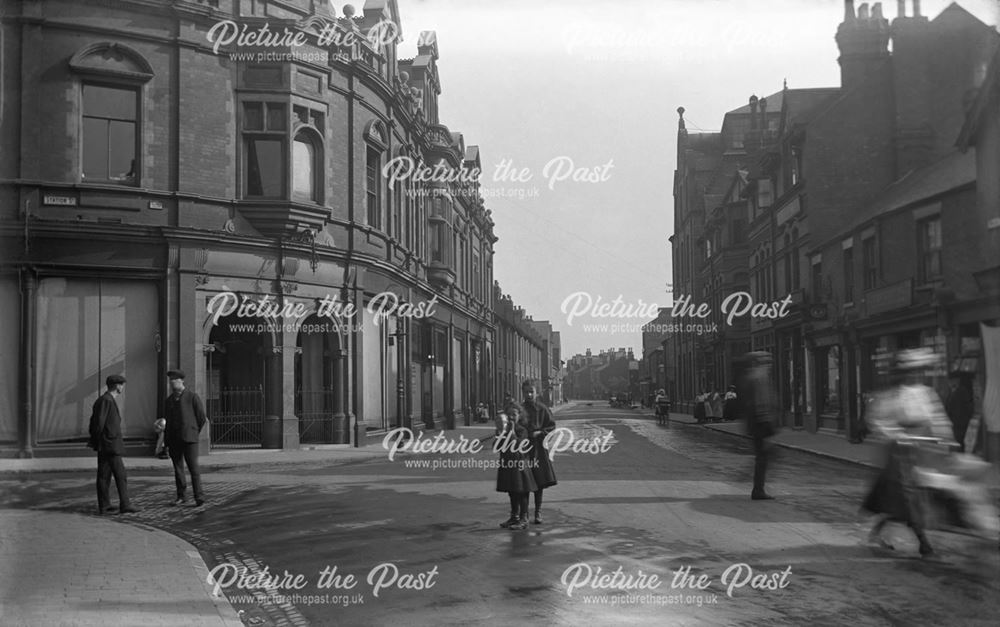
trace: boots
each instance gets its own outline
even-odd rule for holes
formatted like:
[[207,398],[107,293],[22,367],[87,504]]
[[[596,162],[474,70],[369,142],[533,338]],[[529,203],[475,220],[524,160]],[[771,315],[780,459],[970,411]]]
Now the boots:
[[501,528],[513,528],[519,524],[519,520],[517,516],[516,512],[511,512],[509,519],[499,524]]

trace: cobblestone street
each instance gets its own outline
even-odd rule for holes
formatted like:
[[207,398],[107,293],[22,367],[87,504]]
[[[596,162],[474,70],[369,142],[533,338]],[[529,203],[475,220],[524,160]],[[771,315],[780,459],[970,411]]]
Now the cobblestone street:
[[[170,506],[172,483],[169,473],[137,473],[132,482],[140,515],[115,518],[118,524],[165,530],[197,546],[209,568],[229,564],[259,574],[302,573],[310,584],[299,590],[224,590],[247,624],[383,624],[405,606],[411,624],[461,624],[475,617],[489,624],[510,619],[572,625],[585,616],[599,624],[655,622],[666,613],[674,624],[789,624],[882,624],[891,619],[913,624],[985,624],[997,609],[998,555],[995,544],[953,534],[933,533],[940,560],[921,560],[904,527],[891,531],[898,551],[890,552],[865,546],[866,521],[855,512],[871,470],[786,449],[776,463],[771,484],[779,501],[759,504],[748,500],[749,457],[746,440],[680,422],[664,427],[622,411],[577,407],[560,414],[559,425],[571,427],[574,437],[602,437],[610,429],[613,443],[606,454],[562,454],[555,458],[560,484],[545,493],[545,524],[514,534],[495,526],[505,516],[506,499],[493,491],[492,474],[481,470],[415,470],[406,464],[425,456],[410,454],[333,466],[315,462],[221,470],[206,475],[207,507]],[[84,514],[92,511],[91,478],[62,474],[3,479],[5,506]],[[633,590],[626,594],[584,587],[569,595],[562,577],[576,563],[611,572],[658,574],[667,583],[654,591]],[[729,566],[746,563],[757,573],[777,573],[791,566],[787,588],[767,591],[736,588],[730,598],[721,579]],[[401,575],[436,571],[435,584],[420,591],[389,586],[377,596],[365,576],[384,562],[395,564]],[[706,591],[680,588],[684,601],[670,601],[672,576],[684,565],[713,581]],[[317,588],[318,575],[327,567],[358,578],[354,589]],[[294,603],[292,591],[308,602]]]

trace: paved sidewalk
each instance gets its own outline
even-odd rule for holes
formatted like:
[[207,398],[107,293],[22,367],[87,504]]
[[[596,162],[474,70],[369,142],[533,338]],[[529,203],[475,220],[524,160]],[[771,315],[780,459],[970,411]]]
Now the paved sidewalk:
[[[800,429],[782,428],[777,435],[772,438],[772,442],[783,447],[850,462],[878,469],[883,463],[885,455],[881,440],[870,438],[859,444],[853,444],[840,435],[819,432],[813,433]],[[743,437],[748,437],[743,423],[739,421],[703,423],[705,428]],[[670,413],[670,421],[691,424],[699,424],[691,414]],[[642,414],[654,417],[653,410],[642,409]]]
[[[357,448],[347,445],[309,445],[297,450],[265,449],[248,449],[216,450],[209,454],[199,456],[200,467],[205,470],[234,468],[248,465],[294,463],[344,463],[382,457],[386,455],[381,438],[370,438],[366,446]],[[28,473],[91,470],[96,471],[96,453],[74,457],[39,457],[28,459],[0,459],[0,473]],[[494,429],[492,422],[484,425],[464,426],[451,430],[413,431],[424,439],[432,438],[441,433],[450,438],[484,439],[493,435]],[[168,470],[172,467],[170,459],[159,459],[153,456],[125,456],[124,461],[127,470]]]
[[50,511],[0,510],[0,625],[53,626],[59,625],[90,626],[119,625],[124,627],[169,625],[202,626],[238,626],[244,624],[224,595],[214,599],[206,582],[208,568],[193,546],[165,532],[116,522],[111,519]]
[[[876,469],[884,467],[886,459],[885,441],[878,436],[872,436],[857,444],[849,442],[843,435],[821,432],[812,433],[802,429],[792,429],[787,427],[782,429],[771,439],[774,444],[787,448],[825,457],[849,462]],[[743,423],[739,421],[702,424],[704,428],[721,432],[740,437],[749,438]],[[697,425],[695,418],[691,414],[670,413],[670,421]],[[993,470],[990,474],[988,482],[993,489],[1000,489],[1000,469],[994,464]],[[643,409],[641,413],[655,419],[654,411]]]

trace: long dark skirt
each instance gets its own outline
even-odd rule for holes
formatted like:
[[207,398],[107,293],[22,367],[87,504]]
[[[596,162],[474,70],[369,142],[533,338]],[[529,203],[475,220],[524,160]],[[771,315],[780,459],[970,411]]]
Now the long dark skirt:
[[878,475],[862,505],[863,509],[873,513],[885,514],[890,520],[912,524],[921,528],[924,523],[922,490],[913,483],[910,453],[903,444],[891,443],[887,463]]
[[548,452],[543,445],[545,435],[541,435],[534,438],[531,451],[532,465],[532,470],[537,489],[543,489],[557,485],[557,481],[552,462],[549,457]]
[[505,451],[500,454],[500,464],[497,475],[496,491],[501,492],[525,493],[537,491],[538,487],[531,469],[532,464],[531,455]]

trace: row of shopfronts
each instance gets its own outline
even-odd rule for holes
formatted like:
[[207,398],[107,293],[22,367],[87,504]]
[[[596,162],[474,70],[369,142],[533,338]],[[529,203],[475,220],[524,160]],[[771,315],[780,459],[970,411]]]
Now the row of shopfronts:
[[[455,324],[455,312],[438,301],[430,318],[379,317],[364,307],[390,280],[373,274],[365,277],[366,286],[336,292],[359,306],[353,319],[317,315],[317,303],[329,296],[327,286],[284,282],[288,294],[260,291],[262,280],[215,275],[209,268],[221,259],[209,253],[204,274],[180,272],[168,277],[105,274],[99,277],[54,274],[30,270],[0,276],[0,300],[4,309],[0,353],[4,392],[0,424],[0,446],[9,454],[31,455],[72,451],[86,441],[91,406],[109,374],[124,374],[128,380],[122,402],[125,438],[138,446],[147,446],[164,397],[166,370],[178,366],[188,372],[189,384],[205,401],[211,427],[202,435],[212,447],[297,447],[303,444],[365,444],[369,434],[396,427],[453,427],[468,420],[477,403],[491,401],[491,330],[488,324]],[[219,317],[208,309],[214,297],[231,293],[256,304],[265,296],[290,308],[300,304],[303,315],[270,317],[232,312]]]

